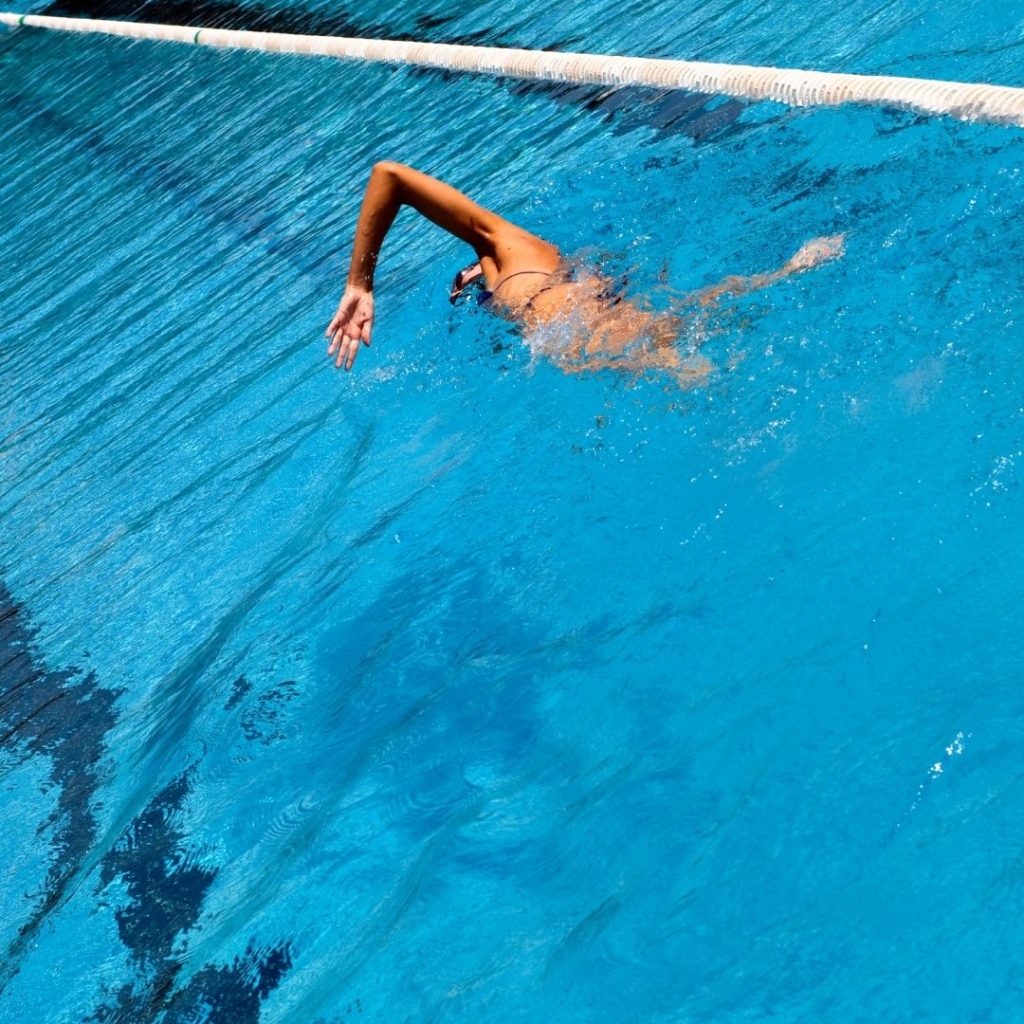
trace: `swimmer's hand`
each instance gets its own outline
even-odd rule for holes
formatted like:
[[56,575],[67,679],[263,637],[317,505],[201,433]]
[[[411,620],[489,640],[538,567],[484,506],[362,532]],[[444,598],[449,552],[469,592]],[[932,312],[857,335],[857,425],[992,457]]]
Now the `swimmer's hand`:
[[810,240],[803,245],[785,265],[783,269],[784,273],[795,273],[810,269],[830,260],[840,258],[845,253],[845,234],[830,236],[825,236]]
[[372,291],[348,284],[336,312],[325,333],[330,340],[327,356],[336,358],[335,367],[344,366],[346,371],[350,370],[358,352],[360,343],[370,346],[374,312],[374,303]]

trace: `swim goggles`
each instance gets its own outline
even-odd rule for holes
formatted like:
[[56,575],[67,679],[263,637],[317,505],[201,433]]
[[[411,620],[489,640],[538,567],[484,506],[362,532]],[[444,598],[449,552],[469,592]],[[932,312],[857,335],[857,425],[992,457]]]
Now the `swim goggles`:
[[[480,262],[476,262],[459,271],[452,283],[449,297],[450,303],[454,305],[466,289],[472,285],[481,285],[484,280],[484,274]],[[477,295],[477,301],[481,306],[492,297],[492,292],[482,288]]]

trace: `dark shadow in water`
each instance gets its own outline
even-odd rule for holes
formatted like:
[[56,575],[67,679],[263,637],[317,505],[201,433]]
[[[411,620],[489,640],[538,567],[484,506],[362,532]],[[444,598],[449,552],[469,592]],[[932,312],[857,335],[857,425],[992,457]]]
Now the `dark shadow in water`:
[[601,86],[587,86],[519,80],[509,85],[514,94],[543,93],[561,105],[574,104],[604,115],[608,121],[614,123],[613,135],[622,135],[645,127],[655,129],[658,137],[682,134],[699,143],[717,140],[742,130],[739,119],[748,104],[736,99],[729,99],[707,94],[627,86],[616,88]]
[[[0,744],[16,765],[40,754],[47,759],[49,784],[58,792],[55,809],[38,825],[37,834],[49,833],[53,859],[38,903],[7,948],[0,971],[0,992],[19,968],[20,961],[49,914],[63,903],[68,886],[96,842],[97,825],[93,810],[101,775],[101,763],[107,752],[105,736],[116,722],[115,703],[121,691],[100,687],[93,672],[83,675],[80,670],[48,671],[33,650],[34,632],[28,625],[24,610],[16,604],[7,588],[0,581]],[[12,907],[5,914],[7,924],[13,921]]]
[[298,693],[298,688],[294,680],[285,680],[263,692],[246,706],[241,715],[239,724],[246,739],[266,746],[287,738],[285,727],[287,713],[286,706]]
[[[364,38],[405,40],[427,39],[452,19],[421,16],[416,21],[416,32],[411,34],[393,30],[385,23],[375,23],[354,18],[343,8],[329,13],[283,8],[269,9],[258,5],[219,0],[67,0],[56,0],[35,13],[54,16],[81,17],[239,30]],[[509,45],[502,34],[484,29],[470,33],[447,35],[443,41],[468,45]]]
[[[140,3],[135,0],[55,0],[38,14],[146,22],[175,25],[356,38],[414,40],[466,45],[499,46],[516,45],[503,30],[482,29],[467,34],[442,31],[452,18],[421,16],[416,19],[416,31],[411,34],[391,29],[388,25],[360,21],[345,10],[323,13],[282,8],[268,9],[255,4],[232,3],[227,0],[153,0]],[[701,144],[739,129],[738,121],[747,104],[735,99],[725,100],[706,94],[629,87],[617,88],[512,79],[501,79],[514,95],[538,94],[547,96],[562,104],[574,104],[616,120],[616,135],[645,127],[655,127],[659,136],[682,134]],[[471,73],[429,68],[411,68],[412,75],[450,78]],[[544,50],[560,51],[581,43],[577,37],[551,42]]]
[[257,1024],[260,1004],[292,966],[290,946],[287,942],[261,949],[250,943],[244,953],[227,966],[204,965],[181,990],[174,987],[187,953],[187,936],[199,919],[204,902],[218,869],[198,862],[197,852],[189,848],[182,823],[184,803],[190,791],[194,767],[167,785],[133,821],[102,861],[100,881],[104,889],[118,878],[128,902],[114,911],[119,934],[136,967],[136,980],[119,988],[111,1002],[98,1008],[88,1020],[102,1024],[143,1024],[160,1019],[166,1024],[184,1024],[201,1018],[211,1024]]
[[223,707],[223,711],[231,711],[240,705],[242,701],[252,688],[252,684],[244,674],[237,678],[233,684],[232,692],[228,700]]
[[[191,788],[194,767],[157,793],[100,861],[100,890],[119,878],[125,899],[114,911],[119,934],[135,966],[136,978],[112,994],[111,1002],[96,1009],[88,1020],[108,1024],[185,1024],[201,1018],[213,1024],[257,1024],[260,1005],[292,965],[291,943],[285,942],[261,948],[251,944],[228,965],[205,964],[177,992],[174,987],[186,955],[187,937],[198,921],[218,868],[203,863],[189,846],[183,824],[184,804]],[[116,721],[115,702],[122,691],[100,687],[93,672],[47,670],[34,648],[35,635],[23,610],[0,581],[0,738],[8,759],[8,769],[38,755],[46,757],[49,783],[57,794],[55,808],[37,825],[37,834],[49,833],[53,859],[39,901],[7,947],[0,972],[0,991],[16,973],[45,921],[66,902],[70,885],[94,849],[98,836],[94,811],[103,779],[102,764],[108,754],[106,738]],[[240,699],[249,685],[241,678],[235,686]],[[14,915],[8,907],[5,920],[10,923]]]

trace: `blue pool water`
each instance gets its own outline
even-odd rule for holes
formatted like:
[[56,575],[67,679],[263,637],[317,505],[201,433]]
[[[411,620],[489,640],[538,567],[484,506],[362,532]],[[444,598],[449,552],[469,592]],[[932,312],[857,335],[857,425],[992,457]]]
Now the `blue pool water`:
[[[21,31],[0,35],[0,297],[0,814],[0,1020],[21,1022],[666,1021],[1015,1021],[1024,1014],[1018,967],[1022,915],[1021,471],[1024,447],[1022,132],[877,109],[800,110],[629,93],[616,98],[435,73]],[[846,257],[732,304],[704,349],[716,368],[702,387],[684,392],[665,379],[563,374],[486,312],[448,307],[446,286],[468,251],[408,214],[398,223],[380,264],[375,342],[346,377],[327,364],[321,334],[337,300],[362,187],[373,161],[388,156],[439,174],[563,247],[621,271],[653,306],[727,275],[774,269],[813,235],[846,232]],[[572,48],[1024,83],[1021,25],[1010,5],[967,5],[955,26],[928,5],[640,5],[515,9],[488,3],[441,22],[442,4],[361,10],[365,31]],[[312,5],[280,16],[341,17]]]

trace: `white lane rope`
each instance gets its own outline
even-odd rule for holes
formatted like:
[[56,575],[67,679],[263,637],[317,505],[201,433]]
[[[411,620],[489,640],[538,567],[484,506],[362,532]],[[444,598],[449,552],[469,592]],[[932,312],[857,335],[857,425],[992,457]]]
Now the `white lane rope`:
[[445,69],[532,80],[612,86],[635,86],[715,94],[756,101],[769,100],[793,106],[835,105],[849,103],[878,105],[967,120],[1024,127],[1024,88],[889,76],[877,76],[687,61],[444,44],[244,31],[0,12],[0,23],[61,31],[93,33],[221,47],[258,50]]

